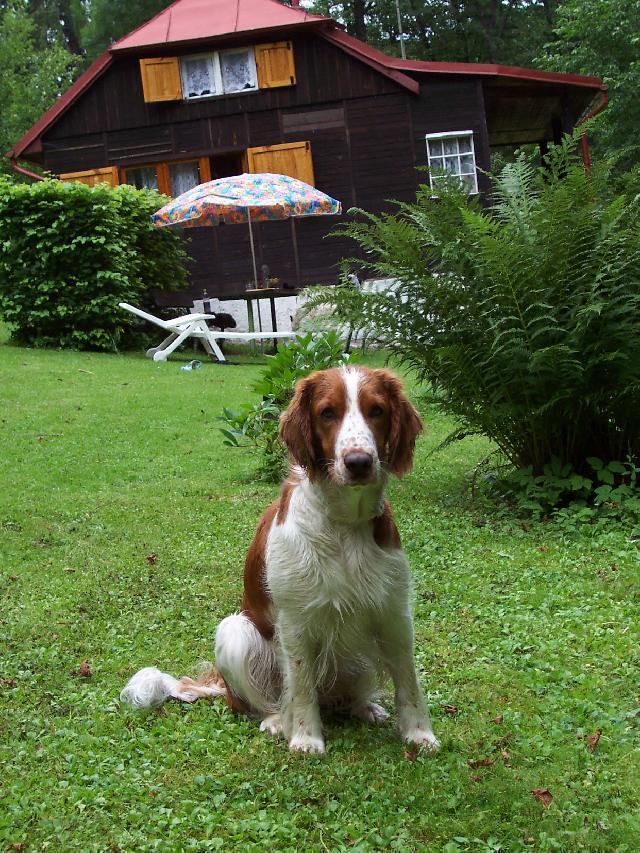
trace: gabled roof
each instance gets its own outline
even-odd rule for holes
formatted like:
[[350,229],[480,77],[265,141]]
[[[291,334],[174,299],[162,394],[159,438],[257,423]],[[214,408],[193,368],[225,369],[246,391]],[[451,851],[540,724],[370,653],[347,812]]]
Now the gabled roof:
[[114,53],[190,43],[232,35],[326,23],[333,24],[331,19],[311,14],[302,8],[285,5],[277,0],[177,0],[149,21],[110,46],[110,51]]
[[607,90],[597,78],[496,65],[405,60],[389,56],[347,34],[331,19],[312,15],[296,5],[288,6],[276,0],[177,0],[152,19],[116,42],[92,64],[5,156],[16,158],[42,151],[41,137],[57,120],[106,70],[117,55],[129,53],[149,56],[150,51],[165,51],[169,48],[243,35],[260,34],[262,38],[269,33],[278,34],[304,28],[314,29],[320,37],[381,73],[416,95],[421,86],[412,74],[447,74],[490,77],[507,82],[511,80],[572,86],[594,95]]

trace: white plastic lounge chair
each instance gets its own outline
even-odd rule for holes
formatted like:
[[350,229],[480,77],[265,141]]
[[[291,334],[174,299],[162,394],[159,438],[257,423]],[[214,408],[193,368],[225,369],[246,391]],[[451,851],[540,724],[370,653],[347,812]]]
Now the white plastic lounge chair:
[[160,327],[170,334],[158,346],[147,350],[146,356],[156,361],[165,361],[174,350],[190,337],[200,341],[209,355],[221,362],[227,361],[216,341],[221,340],[227,340],[241,342],[266,339],[291,338],[296,336],[296,332],[277,332],[273,331],[253,332],[222,332],[208,327],[207,320],[213,320],[216,315],[199,313],[183,316],[168,320],[164,320],[125,302],[120,302],[120,307]]

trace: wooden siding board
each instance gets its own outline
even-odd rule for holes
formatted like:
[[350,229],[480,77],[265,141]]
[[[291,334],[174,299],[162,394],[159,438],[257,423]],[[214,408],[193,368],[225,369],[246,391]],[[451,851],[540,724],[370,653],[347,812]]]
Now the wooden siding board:
[[288,111],[280,111],[282,130],[284,134],[309,133],[319,130],[333,128],[344,128],[346,120],[344,107],[340,105],[336,107],[330,106],[325,108]]
[[249,145],[250,136],[248,130],[248,124],[244,115],[240,121],[232,117],[226,117],[221,117],[211,118],[207,121],[209,132],[209,138],[212,152],[219,151],[246,149]]
[[135,130],[115,131],[107,134],[107,154],[109,161],[118,164],[140,163],[156,161],[173,155],[173,144],[171,126],[166,126],[161,128],[139,128]]
[[209,149],[209,129],[207,120],[192,121],[177,123],[172,126],[173,153],[186,155],[203,152]]
[[265,146],[275,144],[279,144],[281,140],[280,120],[278,111],[274,110],[248,114],[248,134],[250,141],[250,147]]
[[355,205],[366,209],[381,210],[391,210],[395,207],[387,199],[411,200],[414,196],[419,179],[415,169],[413,146],[410,138],[411,126],[411,116],[408,99],[397,95],[347,102],[352,174],[356,197]]
[[79,171],[78,166],[79,161],[84,169],[94,169],[104,167],[108,160],[105,143],[104,134],[92,134],[68,138],[56,142],[51,140],[45,144],[45,153],[47,168],[55,174],[62,172]]

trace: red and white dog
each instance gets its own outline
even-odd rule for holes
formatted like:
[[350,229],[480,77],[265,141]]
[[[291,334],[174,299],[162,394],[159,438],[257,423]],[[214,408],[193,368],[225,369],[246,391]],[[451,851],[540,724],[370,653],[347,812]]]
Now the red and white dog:
[[325,748],[320,712],[321,706],[339,707],[369,722],[382,722],[389,716],[374,699],[386,673],[393,679],[400,736],[406,741],[435,752],[439,747],[415,670],[410,571],[384,491],[388,472],[401,476],[411,468],[416,436],[423,430],[420,418],[404,394],[399,380],[387,370],[349,367],[316,372],[297,383],[294,398],[281,419],[280,431],[294,465],[279,497],[264,513],[246,558],[242,611],[223,620],[216,631],[216,675],[198,680],[175,679],[151,667],[136,673],[122,693],[122,698],[140,707],[155,705],[170,696],[190,702],[202,695],[225,695],[232,709],[262,716],[261,729],[273,735],[283,731],[292,750],[321,753]]

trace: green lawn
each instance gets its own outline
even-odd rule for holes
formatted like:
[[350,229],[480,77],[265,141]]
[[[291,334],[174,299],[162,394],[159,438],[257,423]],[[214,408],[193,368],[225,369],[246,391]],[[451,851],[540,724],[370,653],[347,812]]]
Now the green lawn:
[[[413,473],[390,490],[393,506],[416,578],[417,657],[443,751],[436,758],[406,753],[390,725],[377,729],[352,721],[331,720],[326,757],[300,756],[262,735],[254,721],[232,716],[222,703],[167,704],[162,711],[144,714],[119,706],[118,693],[133,670],[153,663],[176,674],[191,673],[198,661],[209,658],[217,620],[238,608],[243,557],[258,516],[277,489],[255,480],[255,457],[223,446],[215,419],[222,406],[250,399],[256,365],[215,366],[188,373],[178,370],[190,354],[158,366],[140,357],[37,351],[0,345],[0,551],[0,762],[0,849],[105,850],[374,850],[637,850],[640,846],[639,558],[638,543],[621,527],[565,535],[552,524],[524,525],[495,521],[468,501],[466,474],[489,448],[482,440],[459,441],[431,459],[428,454],[452,425],[430,410]],[[547,808],[531,792],[545,788],[553,798]],[[584,738],[602,731],[593,753]],[[87,659],[91,677],[76,673]]]

